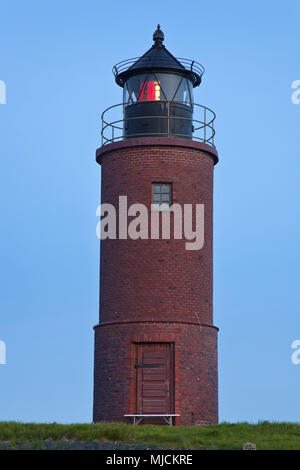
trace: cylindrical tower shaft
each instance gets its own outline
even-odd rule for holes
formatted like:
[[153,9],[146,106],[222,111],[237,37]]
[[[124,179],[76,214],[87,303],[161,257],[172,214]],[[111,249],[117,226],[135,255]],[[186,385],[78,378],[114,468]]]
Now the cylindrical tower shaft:
[[[200,250],[186,250],[186,239],[174,239],[172,224],[170,239],[101,240],[101,269],[100,322],[95,328],[95,366],[94,421],[122,421],[125,414],[158,412],[181,415],[176,418],[176,424],[191,425],[214,423],[218,421],[217,376],[217,329],[213,325],[212,296],[213,268],[212,264],[213,236],[213,171],[217,156],[215,149],[209,145],[181,139],[155,138],[145,138],[110,144],[98,150],[97,159],[102,167],[102,203],[109,203],[118,209],[120,196],[127,196],[128,207],[135,203],[144,204],[151,211],[153,184],[166,184],[172,186],[172,204],[204,205],[204,247]],[[149,214],[149,234],[151,221]]]

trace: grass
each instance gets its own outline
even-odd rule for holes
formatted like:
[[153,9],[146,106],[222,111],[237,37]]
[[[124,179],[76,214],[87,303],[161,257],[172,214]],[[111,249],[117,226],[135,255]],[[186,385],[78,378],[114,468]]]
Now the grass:
[[52,439],[54,441],[64,440],[77,441],[106,441],[125,444],[142,444],[152,446],[159,446],[163,448],[212,449],[241,449],[245,442],[255,442],[258,450],[300,450],[300,424],[292,423],[272,423],[264,421],[257,424],[239,423],[233,424],[227,423],[198,427],[177,427],[146,425],[135,426],[122,423],[76,424],[65,425],[54,423],[44,424],[9,422],[0,422],[0,442],[9,441],[15,444],[19,442],[33,442]]

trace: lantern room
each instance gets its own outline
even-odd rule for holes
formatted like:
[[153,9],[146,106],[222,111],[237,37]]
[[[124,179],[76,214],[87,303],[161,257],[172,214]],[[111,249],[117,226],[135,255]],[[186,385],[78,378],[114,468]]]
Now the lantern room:
[[144,55],[139,58],[126,60],[116,65],[113,70],[117,84],[123,88],[124,139],[143,137],[173,137],[191,139],[194,131],[193,118],[194,101],[193,96],[193,88],[200,84],[204,69],[201,65],[191,60],[175,58],[163,45],[164,35],[159,24],[153,36],[154,44]]

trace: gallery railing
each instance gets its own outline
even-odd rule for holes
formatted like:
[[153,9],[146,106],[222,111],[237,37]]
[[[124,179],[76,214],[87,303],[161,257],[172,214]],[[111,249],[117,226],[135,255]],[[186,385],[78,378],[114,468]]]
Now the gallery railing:
[[[101,120],[101,144],[104,145],[126,139],[142,137],[155,137],[184,138],[205,143],[214,147],[214,138],[215,134],[214,123],[216,116],[212,110],[204,106],[195,103],[176,101],[161,101],[155,103],[166,103],[166,112],[163,114],[148,115],[148,113],[141,115],[140,111],[136,117],[133,112],[127,113],[128,109],[142,103],[122,103],[109,107],[102,113]],[[151,132],[143,131],[142,136],[140,132],[133,132],[126,130],[129,126],[129,123],[135,120],[141,122],[145,121],[156,120],[156,128],[155,132]],[[174,105],[178,104],[187,107],[192,110],[191,117],[187,117],[174,114]],[[182,124],[186,121],[190,122],[191,133],[187,134],[179,132],[180,126],[176,125],[179,119]],[[157,132],[157,128],[161,128],[164,132]],[[183,125],[184,130],[187,126]],[[134,129],[135,125],[130,127]]]
[[[120,62],[114,66],[112,70],[117,82],[123,86],[124,82],[122,75],[122,73],[129,70],[141,57],[136,57],[134,58],[126,59]],[[196,75],[198,75],[201,82],[201,78],[205,72],[204,66],[194,60],[182,58],[176,58],[180,63],[186,71],[194,73],[194,79],[196,79]],[[162,71],[169,66],[169,61],[167,57],[156,57],[155,61],[156,65],[161,67]],[[150,57],[144,57],[142,63],[144,68],[150,70],[152,65]],[[191,78],[193,79],[193,75]]]

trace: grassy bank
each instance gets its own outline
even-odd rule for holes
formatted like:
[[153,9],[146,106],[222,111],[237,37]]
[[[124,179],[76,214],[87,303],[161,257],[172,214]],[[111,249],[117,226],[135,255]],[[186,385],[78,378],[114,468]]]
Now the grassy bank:
[[214,449],[241,449],[244,442],[255,442],[258,450],[280,450],[287,449],[292,450],[296,449],[300,450],[300,424],[290,423],[278,423],[262,422],[257,424],[239,423],[235,424],[223,423],[216,425],[197,427],[177,427],[144,425],[134,426],[121,423],[101,424],[78,424],[64,425],[55,423],[45,424],[6,422],[0,422],[0,442],[9,441],[15,444],[19,442],[32,442],[48,440],[59,441],[63,440],[78,441],[103,441],[126,444],[142,444],[150,446],[159,446],[163,448]]

